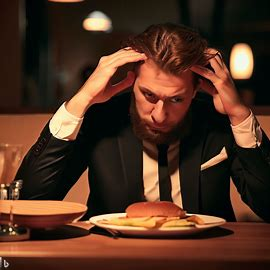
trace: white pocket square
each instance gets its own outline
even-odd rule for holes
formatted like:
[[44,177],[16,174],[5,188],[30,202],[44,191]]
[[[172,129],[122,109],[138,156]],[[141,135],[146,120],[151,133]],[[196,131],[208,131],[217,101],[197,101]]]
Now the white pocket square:
[[219,163],[228,158],[228,157],[225,147],[223,147],[220,153],[209,160],[201,165],[201,171],[213,166]]

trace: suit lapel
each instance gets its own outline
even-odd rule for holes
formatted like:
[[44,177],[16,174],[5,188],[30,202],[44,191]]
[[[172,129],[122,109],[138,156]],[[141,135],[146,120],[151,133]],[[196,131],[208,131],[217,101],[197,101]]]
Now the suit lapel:
[[203,125],[201,121],[196,118],[192,114],[192,119],[191,128],[188,136],[182,139],[179,146],[180,147],[179,154],[179,168],[180,174],[181,192],[183,204],[184,209],[191,213],[198,213],[200,205],[200,172],[201,158],[205,139],[206,133],[206,125]]
[[144,196],[143,177],[143,156],[142,143],[134,134],[130,124],[124,128],[118,138],[118,142],[121,159],[122,166],[126,184],[127,186],[129,204],[137,201],[141,201],[145,200]]

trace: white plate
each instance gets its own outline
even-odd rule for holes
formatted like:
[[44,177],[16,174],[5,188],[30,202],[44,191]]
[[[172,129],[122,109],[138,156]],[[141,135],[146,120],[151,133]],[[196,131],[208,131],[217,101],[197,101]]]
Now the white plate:
[[[119,217],[125,217],[127,213],[116,213],[112,214],[107,214],[96,216],[90,218],[90,222],[95,225],[102,228],[118,232],[124,235],[139,236],[163,236],[184,235],[188,235],[193,234],[224,224],[226,221],[223,219],[218,217],[206,215],[195,214],[205,221],[205,225],[197,225],[194,227],[172,227],[162,228],[150,229],[141,227],[127,226],[121,226],[115,225],[103,224],[98,221],[105,219],[109,219]],[[187,214],[190,215],[192,214]]]

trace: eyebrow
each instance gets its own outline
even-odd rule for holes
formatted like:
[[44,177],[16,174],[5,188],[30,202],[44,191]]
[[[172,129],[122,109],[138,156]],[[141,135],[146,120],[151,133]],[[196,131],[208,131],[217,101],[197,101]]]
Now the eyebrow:
[[[147,88],[142,86],[138,86],[141,91],[144,91],[149,92],[155,95],[156,96],[157,96],[156,94],[151,91],[151,90]],[[177,94],[170,96],[166,96],[166,98],[182,97],[183,97],[185,93],[177,93]],[[186,89],[182,89],[185,91],[186,93]]]

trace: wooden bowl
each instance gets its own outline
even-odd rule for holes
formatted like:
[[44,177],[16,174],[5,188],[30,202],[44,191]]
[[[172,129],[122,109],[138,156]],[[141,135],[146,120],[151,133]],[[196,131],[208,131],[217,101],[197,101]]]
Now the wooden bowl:
[[87,206],[78,203],[63,201],[39,200],[0,200],[0,224],[8,224],[9,218],[10,209],[12,206],[13,218],[13,223],[22,226],[30,228],[52,228],[60,226],[71,222],[82,217],[87,210]]

